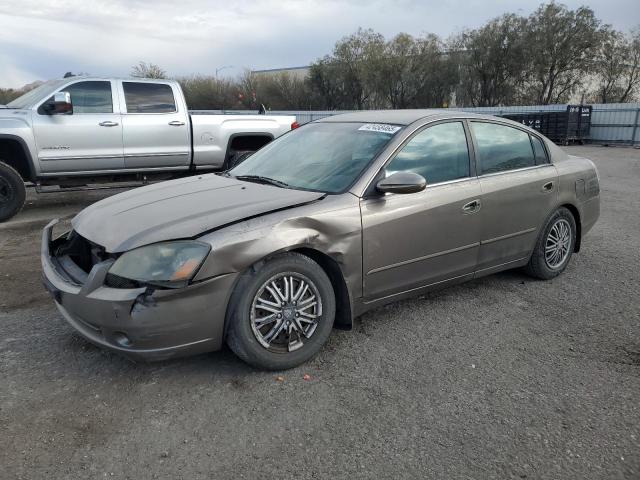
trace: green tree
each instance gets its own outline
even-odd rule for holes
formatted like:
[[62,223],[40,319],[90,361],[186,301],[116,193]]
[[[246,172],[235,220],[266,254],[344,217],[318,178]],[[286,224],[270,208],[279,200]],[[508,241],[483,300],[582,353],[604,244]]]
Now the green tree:
[[525,53],[525,45],[523,33],[526,23],[525,19],[513,14],[507,14],[490,21],[481,28],[464,32],[452,43],[451,48],[459,62],[460,80],[457,97],[460,104],[476,106],[493,106],[514,103],[517,97],[518,88],[522,83],[526,62]]
[[379,104],[374,87],[375,79],[374,69],[379,66],[381,57],[384,56],[385,44],[384,36],[370,29],[366,30],[359,29],[356,33],[346,37],[337,42],[332,55],[325,57],[312,65],[311,80],[313,87],[320,95],[324,97],[327,108],[360,109],[375,107]]
[[441,107],[448,103],[452,88],[456,81],[456,72],[438,37],[434,35],[428,35],[422,38],[417,38],[402,32],[386,43],[383,55],[376,56],[369,67],[373,86],[374,106],[384,108]]
[[540,6],[528,19],[525,34],[526,47],[525,51],[526,63],[526,81],[523,87],[523,100],[538,104],[564,103],[581,84],[592,68],[592,62],[603,39],[606,35],[606,30],[590,8],[586,7],[570,10],[565,6],[557,3],[551,3]]

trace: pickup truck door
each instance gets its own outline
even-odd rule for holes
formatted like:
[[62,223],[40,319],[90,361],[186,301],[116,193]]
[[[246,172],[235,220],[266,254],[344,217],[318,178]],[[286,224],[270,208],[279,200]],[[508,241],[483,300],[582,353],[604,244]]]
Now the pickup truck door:
[[122,119],[123,127],[123,143],[125,168],[130,169],[176,168],[183,169],[189,168],[191,160],[191,150],[189,117],[183,97],[177,86],[164,82],[152,81],[120,81],[120,96],[123,107]]
[[122,136],[122,126],[115,83],[108,80],[91,80],[72,83],[58,90],[70,93],[73,106],[73,114],[47,114],[43,106],[49,99],[45,99],[33,112],[33,128],[39,162],[43,173],[77,172],[120,169],[124,167]]

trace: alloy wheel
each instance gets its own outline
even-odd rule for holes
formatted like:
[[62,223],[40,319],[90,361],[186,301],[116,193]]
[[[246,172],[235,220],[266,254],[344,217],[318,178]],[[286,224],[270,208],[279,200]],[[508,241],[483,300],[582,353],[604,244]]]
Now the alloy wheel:
[[549,268],[554,269],[560,268],[569,256],[572,239],[572,232],[570,223],[565,218],[559,218],[552,226],[547,235],[545,243],[545,261]]
[[294,351],[302,347],[312,336],[316,330],[322,313],[322,300],[317,287],[308,277],[296,272],[283,272],[275,275],[267,280],[258,290],[252,302],[250,320],[253,333],[256,339],[262,346],[270,351],[278,353],[286,353]]

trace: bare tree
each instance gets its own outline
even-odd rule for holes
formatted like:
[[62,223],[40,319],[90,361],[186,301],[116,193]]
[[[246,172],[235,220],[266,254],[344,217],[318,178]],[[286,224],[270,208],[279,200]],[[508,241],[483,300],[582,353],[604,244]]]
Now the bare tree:
[[0,88],[0,105],[5,105],[21,95],[27,92],[23,92],[19,90],[8,88],[9,89]]
[[183,90],[188,107],[195,110],[233,108],[237,106],[238,102],[236,94],[238,90],[237,86],[234,82],[227,80],[222,80],[209,76],[192,76],[178,79]]
[[283,72],[276,75],[267,77],[260,81],[257,92],[257,102],[264,104],[269,108],[281,110],[301,108],[307,108],[310,104],[312,100],[308,83],[305,79],[293,75],[287,72]]
[[133,66],[131,70],[131,76],[137,78],[141,78],[162,79],[167,78],[167,74],[162,68],[155,64],[151,63],[147,63],[141,60],[137,65]]
[[636,95],[640,86],[640,28],[629,36],[614,30],[610,30],[599,48],[597,56],[593,64],[593,71],[596,78],[597,85],[591,95],[594,101],[601,103],[624,102],[631,101]]

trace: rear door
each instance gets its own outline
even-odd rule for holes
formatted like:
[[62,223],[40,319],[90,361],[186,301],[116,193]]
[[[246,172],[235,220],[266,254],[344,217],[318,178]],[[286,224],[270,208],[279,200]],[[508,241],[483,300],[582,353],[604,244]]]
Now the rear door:
[[530,255],[542,224],[557,203],[557,173],[555,167],[550,163],[542,141],[537,136],[519,128],[494,122],[471,121],[470,125],[476,148],[480,186],[482,191],[482,207],[480,213],[482,224],[478,271],[482,273],[525,259]]
[[33,125],[38,157],[43,173],[58,172],[74,172],[121,169],[124,165],[122,135],[122,127],[115,82],[107,80],[82,80],[63,87],[59,90],[70,94],[73,105],[73,114],[47,114],[41,103],[33,113]]
[[164,167],[189,168],[191,153],[188,113],[185,105],[177,100],[181,97],[173,84],[154,82],[120,81],[121,99],[124,106],[122,117],[125,167],[129,169],[142,169]]
[[427,188],[420,193],[379,195],[361,200],[363,242],[364,292],[369,301],[452,279],[472,276],[476,266],[479,246],[480,224],[477,205],[480,197],[480,188],[470,160],[469,140],[463,121],[448,121],[426,127],[411,137],[384,169],[386,176],[402,170],[421,174],[427,181]]

